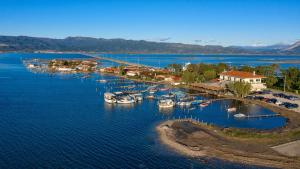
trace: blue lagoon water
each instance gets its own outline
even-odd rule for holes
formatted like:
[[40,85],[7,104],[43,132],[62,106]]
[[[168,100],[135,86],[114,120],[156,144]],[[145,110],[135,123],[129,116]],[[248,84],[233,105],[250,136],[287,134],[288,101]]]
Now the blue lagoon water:
[[[268,114],[274,112],[255,105],[244,105],[233,100],[217,101],[204,108],[197,107],[193,109],[177,107],[171,110],[159,110],[155,101],[147,100],[131,106],[106,104],[103,99],[103,93],[112,88],[106,84],[97,83],[96,79],[116,79],[115,77],[92,74],[90,78],[83,78],[79,75],[73,75],[34,73],[27,70],[22,63],[22,59],[41,58],[83,58],[83,55],[35,54],[0,54],[0,164],[0,168],[11,169],[30,168],[61,168],[66,169],[95,168],[220,168],[257,168],[257,167],[230,163],[218,160],[200,160],[187,158],[176,153],[160,143],[155,132],[155,125],[167,119],[189,117],[197,118],[203,121],[221,126],[230,126],[246,128],[269,129],[285,125],[285,119],[281,117],[259,119],[239,120],[233,118],[225,109],[229,106],[234,105],[238,107],[238,111],[251,114]],[[205,99],[207,97],[199,96],[199,98]]]
[[170,64],[174,63],[183,64],[188,62],[195,63],[211,63],[209,64],[225,63],[232,66],[240,66],[247,65],[254,66],[274,64],[279,64],[281,68],[296,67],[300,68],[300,56],[282,56],[260,55],[211,55],[179,54],[103,54],[103,56],[123,60],[130,62],[139,63],[151,66],[160,67],[166,67]]

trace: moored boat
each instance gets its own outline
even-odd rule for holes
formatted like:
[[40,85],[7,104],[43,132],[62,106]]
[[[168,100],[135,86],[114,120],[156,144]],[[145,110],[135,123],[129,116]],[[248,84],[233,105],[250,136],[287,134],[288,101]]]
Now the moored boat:
[[174,100],[173,102],[171,99],[167,99],[165,100],[160,100],[158,103],[159,108],[170,108],[175,106]]
[[234,117],[237,118],[245,118],[247,116],[245,114],[239,113],[237,114],[235,114]]
[[116,103],[116,97],[115,99],[116,96],[112,93],[107,92],[105,93],[104,94],[104,98],[105,102],[110,103]]
[[149,95],[145,97],[148,99],[154,99],[155,98],[154,95]]
[[133,97],[132,97],[128,95],[124,95],[126,96],[121,96],[117,98],[117,103],[122,104],[128,104],[135,103],[136,102]]
[[204,102],[200,104],[200,107],[204,107],[208,106],[208,103]]
[[233,107],[229,108],[228,107],[227,112],[236,112],[237,110],[237,108]]
[[143,95],[141,93],[137,93],[136,94],[132,94],[129,96],[133,97],[136,101],[142,101],[143,99]]

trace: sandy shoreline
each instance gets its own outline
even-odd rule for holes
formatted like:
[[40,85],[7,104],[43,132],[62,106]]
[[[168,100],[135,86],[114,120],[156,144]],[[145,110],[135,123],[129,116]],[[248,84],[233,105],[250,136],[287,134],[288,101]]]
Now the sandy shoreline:
[[[269,147],[265,145],[259,145],[259,142],[254,142],[254,143],[249,140],[241,140],[229,139],[223,136],[217,131],[212,128],[196,125],[198,126],[193,125],[189,126],[186,134],[183,130],[186,130],[185,126],[179,123],[191,123],[189,122],[167,121],[160,124],[156,128],[157,133],[158,131],[159,138],[161,142],[169,147],[173,150],[181,154],[191,157],[214,158],[232,162],[245,164],[271,167],[280,168],[289,168],[293,169],[300,168],[300,158],[293,158],[282,155],[274,151]],[[192,127],[195,131],[190,133],[189,131]]]

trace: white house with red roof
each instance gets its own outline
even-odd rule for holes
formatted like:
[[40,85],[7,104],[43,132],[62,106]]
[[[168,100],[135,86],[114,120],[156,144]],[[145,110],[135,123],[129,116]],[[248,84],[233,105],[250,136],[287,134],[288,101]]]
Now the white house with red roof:
[[237,71],[231,70],[233,71],[225,71],[220,74],[220,81],[227,82],[241,82],[250,83],[252,88],[251,87],[251,91],[260,91],[267,88],[266,87],[266,86],[263,82],[262,84],[262,79],[265,78],[265,77],[261,75],[257,75],[255,72],[255,70],[252,74],[251,72]]

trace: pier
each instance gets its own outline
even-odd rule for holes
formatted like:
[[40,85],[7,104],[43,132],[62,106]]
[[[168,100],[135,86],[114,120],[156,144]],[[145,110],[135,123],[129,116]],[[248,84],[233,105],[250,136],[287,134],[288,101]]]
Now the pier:
[[87,56],[101,60],[104,60],[113,62],[126,65],[141,67],[152,67],[147,65],[142,64],[138,64],[129,62],[116,59],[105,57],[96,55],[96,54],[83,53],[79,53],[79,54]]
[[273,117],[280,116],[280,114],[271,114],[267,115],[246,115],[245,118],[260,118],[269,117]]

